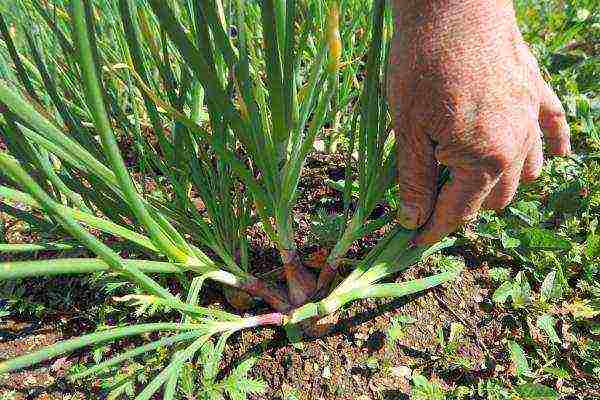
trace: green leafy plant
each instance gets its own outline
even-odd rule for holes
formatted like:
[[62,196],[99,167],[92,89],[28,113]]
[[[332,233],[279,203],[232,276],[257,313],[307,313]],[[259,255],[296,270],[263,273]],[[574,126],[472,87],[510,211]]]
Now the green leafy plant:
[[453,322],[450,326],[447,336],[442,328],[438,329],[438,342],[442,349],[444,359],[451,369],[456,367],[463,368],[467,370],[471,368],[472,362],[469,357],[461,354],[461,349],[464,345],[466,341],[464,334],[465,327],[459,323]]
[[212,342],[208,342],[200,351],[202,366],[202,372],[198,373],[197,368],[189,363],[185,364],[182,370],[182,383],[180,389],[185,399],[199,398],[217,400],[223,399],[226,393],[229,398],[237,400],[246,399],[248,394],[259,394],[263,392],[265,385],[262,381],[249,378],[247,375],[253,366],[256,360],[252,358],[246,359],[233,369],[230,374],[221,380],[217,380],[217,376],[219,364],[222,354],[225,340],[220,340],[217,346],[213,346]]
[[422,375],[418,374],[414,374],[412,378],[411,393],[411,397],[420,400],[444,400],[447,398],[447,394],[439,384],[435,382],[428,379]]
[[318,244],[326,249],[330,249],[336,243],[337,239],[344,228],[345,222],[343,215],[329,213],[323,210],[319,210],[316,216],[311,221],[311,233],[315,238]]
[[[5,212],[27,221],[41,233],[52,226],[59,240],[32,245],[27,249],[6,243],[3,253],[84,246],[93,257],[11,262],[0,264],[0,280],[63,274],[109,273],[135,285],[135,292],[120,299],[133,302],[139,315],[176,315],[172,322],[131,323],[94,332],[0,363],[0,373],[14,371],[87,346],[98,346],[132,336],[155,334],[150,342],[110,357],[71,376],[77,380],[90,378],[129,364],[117,385],[118,393],[137,394],[135,399],[149,399],[162,388],[164,399],[171,399],[198,384],[209,398],[243,398],[261,386],[245,376],[253,362],[242,363],[227,377],[217,381],[215,372],[226,340],[240,330],[268,325],[283,326],[292,340],[298,340],[302,326],[333,313],[356,299],[406,296],[452,280],[461,270],[455,265],[432,276],[401,283],[379,283],[454,242],[447,240],[426,248],[409,248],[412,233],[390,223],[390,215],[371,219],[372,211],[394,183],[395,158],[384,87],[391,18],[383,1],[374,1],[370,48],[362,88],[348,140],[347,169],[357,153],[358,198],[350,201],[350,174],[346,174],[344,197],[345,212],[318,280],[304,267],[295,244],[293,210],[304,163],[331,110],[340,105],[333,100],[339,90],[342,46],[339,31],[339,5],[334,0],[328,3],[324,27],[315,44],[305,40],[307,25],[297,26],[299,6],[295,1],[231,2],[229,16],[220,0],[171,2],[161,0],[104,2],[82,0],[50,3],[24,0],[10,14],[25,35],[24,43],[15,43],[4,16],[0,14],[0,30],[4,43],[3,56],[12,61],[12,69],[3,69],[0,84],[0,128],[7,151],[0,152],[0,196]],[[243,318],[215,307],[200,305],[203,285],[207,279],[262,299],[274,309],[272,313]],[[250,230],[259,228],[280,253],[288,292],[255,274],[250,255]],[[352,243],[389,223],[389,232],[336,287],[330,287]],[[163,348],[166,355],[149,370],[130,361]],[[177,296],[155,276],[168,274],[179,281],[185,298]],[[188,365],[196,356],[203,365],[202,379],[192,384]],[[311,45],[314,54],[307,68],[299,68],[298,59]],[[52,35],[35,35],[35,24],[46,24]],[[226,27],[236,25],[235,37]]]
[[387,331],[386,336],[388,346],[394,346],[406,333],[407,325],[412,324],[417,322],[417,319],[413,317],[405,315],[394,317],[391,321],[390,326]]

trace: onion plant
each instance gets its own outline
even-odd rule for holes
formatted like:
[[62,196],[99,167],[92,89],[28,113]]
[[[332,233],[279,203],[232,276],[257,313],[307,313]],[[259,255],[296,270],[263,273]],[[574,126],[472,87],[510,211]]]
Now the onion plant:
[[[360,45],[368,50],[363,70],[341,70],[344,49],[339,29],[340,3],[317,1],[323,20],[313,24],[302,23],[306,7],[293,0],[223,1],[107,0],[75,0],[53,1],[22,0],[0,15],[1,56],[7,66],[0,71],[0,131],[7,150],[0,152],[0,209],[42,230],[55,229],[56,241],[28,245],[2,244],[2,253],[65,249],[84,245],[92,257],[11,262],[0,264],[0,280],[63,274],[85,274],[108,270],[137,285],[139,291],[128,300],[178,311],[178,321],[128,325],[82,336],[0,363],[0,373],[12,371],[85,347],[150,332],[164,332],[163,337],[75,374],[75,379],[96,376],[159,347],[171,350],[172,359],[136,396],[145,400],[161,389],[166,399],[174,398],[181,369],[213,338],[223,343],[237,330],[268,325],[283,326],[293,338],[300,323],[326,317],[356,299],[406,296],[453,279],[459,270],[451,267],[430,277],[399,283],[381,282],[453,242],[448,240],[426,248],[410,248],[411,233],[395,225],[393,215],[371,218],[372,212],[394,183],[395,154],[384,90],[391,18],[383,0],[374,0],[369,41]],[[305,267],[297,250],[293,213],[303,168],[317,136],[334,123],[340,108],[353,109],[347,124],[347,168],[344,198],[344,226],[317,278]],[[199,306],[204,281],[211,280],[265,300],[274,312],[245,318],[215,308]],[[250,229],[261,228],[280,254],[288,290],[280,289],[277,282],[258,277],[249,254]],[[387,225],[387,235],[341,281],[335,280],[353,242]],[[161,273],[179,278],[185,291],[185,300],[155,280]],[[105,239],[117,237],[131,247],[125,258]],[[358,199],[351,198],[351,164],[357,166]],[[122,142],[135,157],[134,164],[124,156]],[[155,190],[145,188],[145,179],[152,180]],[[349,84],[361,90],[354,98]]]

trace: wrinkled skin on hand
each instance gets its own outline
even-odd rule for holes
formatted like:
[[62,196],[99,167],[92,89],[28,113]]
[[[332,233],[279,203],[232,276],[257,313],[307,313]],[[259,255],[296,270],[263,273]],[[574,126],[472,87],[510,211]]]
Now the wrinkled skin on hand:
[[[481,208],[502,210],[512,200],[520,181],[531,181],[539,176],[543,162],[542,130],[550,152],[563,156],[570,153],[569,129],[561,103],[541,75],[537,63],[524,42],[517,26],[512,3],[504,0],[394,0],[396,32],[391,51],[388,88],[399,155],[399,180],[402,204],[400,223],[409,229],[422,228],[414,240],[415,245],[431,243],[454,231],[463,223],[474,217]],[[452,179],[438,191],[437,184],[439,164],[450,167]]]

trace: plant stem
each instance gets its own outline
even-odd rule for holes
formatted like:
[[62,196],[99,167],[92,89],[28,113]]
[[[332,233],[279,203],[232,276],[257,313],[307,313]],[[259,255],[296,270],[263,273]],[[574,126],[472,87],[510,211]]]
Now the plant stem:
[[39,134],[44,136],[48,143],[55,144],[57,149],[63,149],[67,154],[71,154],[77,166],[82,168],[86,172],[96,174],[111,187],[115,182],[115,177],[112,171],[94,157],[82,146],[77,142],[64,134],[54,125],[40,114],[37,111],[31,104],[24,100],[3,81],[0,79],[0,102],[4,105],[12,112],[37,131]]
[[[74,258],[70,259],[44,260],[11,262],[0,263],[0,281],[16,279],[20,279],[29,277],[59,275],[78,274],[86,274],[95,272],[108,271],[112,269],[109,264],[100,259],[88,258]],[[122,260],[122,263],[136,268],[145,273],[167,273],[171,274],[184,272],[183,269],[175,264],[160,262],[141,260]]]
[[205,332],[193,330],[172,336],[169,336],[125,352],[96,365],[81,372],[69,376],[69,379],[74,382],[79,381],[84,378],[104,372],[108,369],[126,361],[130,360],[139,355],[149,352],[158,348],[172,346],[181,342],[196,338],[205,334],[203,333]]
[[457,271],[448,271],[425,278],[399,283],[389,283],[372,285],[368,284],[360,286],[341,294],[327,298],[320,302],[320,310],[323,316],[334,312],[344,305],[355,300],[371,298],[402,297],[423,291],[439,285],[456,277]]
[[281,254],[284,265],[284,272],[288,287],[288,292],[290,300],[294,305],[300,305],[305,303],[313,294],[316,288],[316,282],[314,277],[305,267],[300,260],[295,250],[291,251],[282,251]]
[[279,312],[287,312],[292,308],[286,295],[275,288],[270,286],[263,280],[255,277],[249,274],[245,274],[242,278],[222,270],[207,272],[204,277],[223,284],[245,291],[251,295],[260,298]]
[[271,325],[278,326],[282,326],[288,318],[284,314],[276,312],[277,313],[272,313],[255,316],[247,318],[244,318],[242,322],[236,322],[237,326],[237,329],[246,329],[255,327]]
[[79,245],[75,243],[74,244],[64,243],[24,243],[20,244],[0,244],[0,254],[6,254],[13,253],[11,254],[22,253],[34,252],[43,251],[57,251],[72,250],[78,247]]
[[135,267],[124,263],[120,256],[111,249],[88,232],[71,217],[65,214],[57,202],[52,199],[27,173],[15,159],[3,153],[0,153],[0,165],[7,174],[9,176],[27,189],[35,200],[41,205],[46,212],[54,216],[69,233],[106,262],[113,269],[126,274],[144,289],[151,293],[166,299],[176,299],[171,293],[145,274]]
[[329,255],[325,267],[320,272],[318,279],[317,290],[321,291],[325,291],[333,280],[337,274],[341,258],[345,255],[356,238],[356,232],[363,221],[362,212],[358,209],[348,224],[341,238],[339,239]]
[[354,300],[372,298],[400,297],[420,292],[431,288],[453,279],[454,279],[460,271],[447,271],[428,277],[400,283],[394,283],[378,284],[374,285],[367,282],[356,285],[348,291],[332,294],[326,298],[316,303],[309,303],[296,309],[290,313],[288,323],[295,324],[308,319],[316,317],[324,317],[333,313]]
[[86,97],[97,129],[100,135],[105,152],[129,206],[140,223],[147,229],[150,236],[157,247],[172,259],[181,262],[187,262],[189,256],[175,246],[163,232],[147,210],[129,175],[111,127],[105,107],[88,35],[88,27],[85,19],[84,4],[82,0],[74,0],[70,2],[73,21],[73,35],[77,45],[85,90]]
[[241,284],[240,288],[252,295],[260,298],[279,312],[287,312],[292,308],[286,295],[276,288],[271,287],[263,280],[253,277],[249,277]]
[[0,363],[0,374],[12,371],[39,363],[40,362],[78,349],[89,345],[101,343],[123,337],[137,335],[149,332],[164,331],[180,331],[202,329],[203,325],[193,324],[163,323],[152,323],[112,329],[106,331],[94,333],[71,339],[61,342],[49,347]]
[[[143,235],[124,227],[104,218],[96,217],[95,215],[62,205],[57,203],[62,213],[84,224],[115,236],[119,236],[148,249],[154,252],[158,251],[150,239]],[[0,186],[0,195],[14,201],[18,201],[32,207],[37,208],[42,207],[30,195],[5,186]]]

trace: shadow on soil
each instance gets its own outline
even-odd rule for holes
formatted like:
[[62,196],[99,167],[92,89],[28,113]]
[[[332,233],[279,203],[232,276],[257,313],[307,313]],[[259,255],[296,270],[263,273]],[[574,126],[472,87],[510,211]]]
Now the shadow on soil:
[[[331,331],[323,336],[330,336],[341,335],[348,336],[351,329],[366,323],[379,316],[388,312],[398,309],[428,293],[427,291],[418,294],[399,299],[394,300],[384,304],[375,305],[371,302],[364,311],[347,317],[338,321]],[[264,340],[255,344],[244,352],[231,360],[220,373],[220,375],[226,376],[238,365],[243,361],[250,356],[278,350],[291,344],[282,330],[278,330],[277,337]],[[375,351],[381,348],[384,344],[385,335],[381,332],[375,332],[368,339],[368,347],[370,351]],[[427,352],[415,349],[405,346],[401,346],[403,351],[412,357],[427,360],[431,358],[431,354]],[[313,342],[321,339],[318,337],[308,337],[303,339],[303,342]],[[401,399],[404,397],[392,397],[389,399]]]

